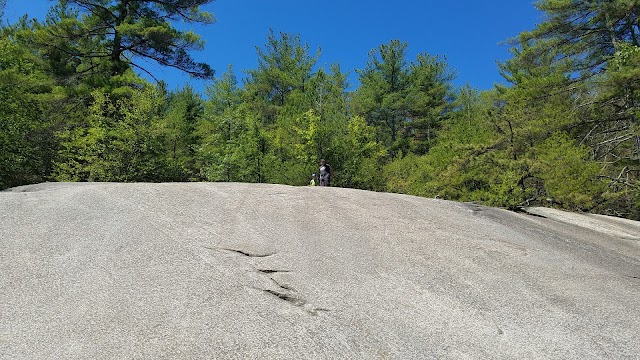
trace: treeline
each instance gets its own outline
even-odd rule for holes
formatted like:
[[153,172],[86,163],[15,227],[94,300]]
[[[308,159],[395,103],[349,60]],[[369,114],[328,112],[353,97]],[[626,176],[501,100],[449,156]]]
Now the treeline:
[[423,53],[408,60],[406,43],[394,40],[371,51],[365,69],[356,70],[360,86],[348,93],[347,74],[336,64],[319,68],[320,50],[311,49],[295,34],[269,32],[266,43],[257,48],[258,67],[246,70],[240,82],[231,66],[208,84],[204,95],[187,86],[170,92],[162,82],[151,84],[134,73],[145,70],[135,59],[150,59],[202,78],[212,78],[209,66],[192,61],[188,51],[203,47],[197,34],[175,30],[169,21],[180,18],[209,24],[214,18],[197,7],[210,1],[169,2],[167,7],[148,1],[80,1],[60,2],[43,22],[25,19],[1,28],[0,48],[0,188],[45,181],[220,181],[307,184],[321,157],[333,166],[336,186],[396,192],[514,208],[538,204],[640,219],[640,128],[637,119],[640,101],[639,1],[539,1],[536,6],[546,15],[543,23],[512,40],[512,58],[498,67],[509,85],[483,91],[453,86],[454,73],[444,58]]

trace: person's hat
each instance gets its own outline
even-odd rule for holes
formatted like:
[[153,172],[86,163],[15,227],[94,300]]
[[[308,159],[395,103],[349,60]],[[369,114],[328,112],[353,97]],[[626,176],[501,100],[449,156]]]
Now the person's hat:
[[317,174],[313,173],[312,176],[315,177],[316,175]]

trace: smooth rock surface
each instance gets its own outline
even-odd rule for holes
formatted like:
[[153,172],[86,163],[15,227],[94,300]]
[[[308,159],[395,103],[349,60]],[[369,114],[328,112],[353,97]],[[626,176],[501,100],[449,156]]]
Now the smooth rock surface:
[[211,183],[169,184],[46,184],[19,187],[0,193],[0,359],[389,359],[639,359],[640,347],[640,223],[621,219],[535,208],[524,214],[456,202],[346,189],[255,184]]

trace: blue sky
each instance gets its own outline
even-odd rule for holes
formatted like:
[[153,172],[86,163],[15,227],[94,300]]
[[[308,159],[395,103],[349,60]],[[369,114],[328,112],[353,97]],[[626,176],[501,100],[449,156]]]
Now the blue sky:
[[[325,66],[335,62],[340,64],[343,72],[348,72],[352,90],[358,84],[354,69],[361,69],[366,65],[368,52],[382,44],[394,39],[408,42],[408,61],[413,60],[418,53],[426,52],[432,55],[446,56],[447,62],[457,74],[455,85],[469,84],[480,89],[490,89],[494,83],[503,81],[498,72],[496,62],[509,58],[508,47],[500,44],[524,30],[530,30],[543,18],[530,0],[464,0],[452,1],[432,0],[358,1],[340,0],[311,1],[297,0],[255,0],[251,1],[231,0],[217,0],[203,8],[216,16],[217,23],[207,26],[194,25],[193,29],[207,41],[204,51],[192,54],[197,60],[209,63],[220,77],[231,63],[239,80],[244,76],[243,71],[257,67],[256,47],[265,44],[269,30],[299,34],[302,41],[309,44],[312,52],[319,47],[322,51],[318,65]],[[8,0],[3,18],[11,22],[24,14],[41,19],[54,2],[49,0]],[[152,66],[155,76],[168,82],[171,89],[189,83],[202,92],[204,84],[174,70]]]

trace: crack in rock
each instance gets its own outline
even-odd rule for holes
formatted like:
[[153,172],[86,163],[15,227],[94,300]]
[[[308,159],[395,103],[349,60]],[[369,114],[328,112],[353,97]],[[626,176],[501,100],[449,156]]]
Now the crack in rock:
[[257,253],[253,253],[241,250],[235,249],[226,248],[222,248],[222,250],[233,252],[249,257],[259,257],[259,258],[271,256],[275,254],[276,253],[262,253],[264,254]]
[[293,288],[289,286],[280,284],[279,282],[274,279],[270,277],[271,280],[279,287],[285,290],[294,291],[294,292],[297,291]]
[[[303,298],[286,293],[289,292],[296,293],[297,291],[291,287],[280,283],[268,274],[288,273],[292,270],[266,269],[256,269],[256,271],[268,277],[281,291],[279,291],[268,289],[262,289],[256,288],[256,289],[274,296],[281,300],[288,302],[292,305],[300,308],[312,316],[317,316],[319,312],[328,312],[331,310],[324,308],[318,308],[309,303]],[[276,253],[262,254],[252,253],[242,250],[227,248],[220,248],[223,250],[240,254],[249,257],[267,257],[275,254]],[[205,248],[213,250],[212,248],[206,247]]]
[[291,271],[289,270],[284,270],[266,269],[257,269],[257,271],[258,271],[265,274],[280,273],[286,273]]
[[262,291],[264,291],[277,297],[282,300],[286,301],[294,305],[295,306],[300,307],[304,306],[307,302],[303,299],[273,290],[266,289]]
[[316,316],[318,315],[318,312],[329,312],[329,310],[324,308],[318,308],[314,307],[305,300],[301,298],[284,293],[268,289],[262,289],[262,291],[270,294],[293,305],[302,309],[311,315]]

